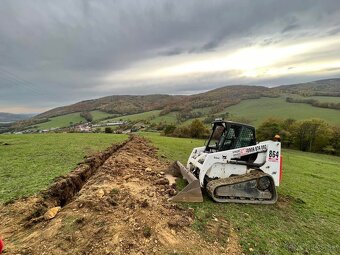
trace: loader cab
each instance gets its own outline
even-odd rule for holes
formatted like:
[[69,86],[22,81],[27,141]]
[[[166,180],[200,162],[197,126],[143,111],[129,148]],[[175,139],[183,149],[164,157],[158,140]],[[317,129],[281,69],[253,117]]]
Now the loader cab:
[[207,152],[225,151],[254,145],[256,144],[255,132],[255,128],[252,126],[235,122],[227,121],[217,120],[212,123],[212,132],[205,150]]

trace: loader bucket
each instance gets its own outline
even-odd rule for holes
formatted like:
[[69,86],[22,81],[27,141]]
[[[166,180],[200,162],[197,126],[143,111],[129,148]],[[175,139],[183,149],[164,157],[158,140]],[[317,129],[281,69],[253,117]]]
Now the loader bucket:
[[183,178],[187,180],[188,184],[188,185],[175,196],[170,198],[169,201],[180,202],[203,202],[203,198],[201,189],[199,181],[193,174],[178,161],[174,162],[173,167],[177,173],[180,173],[183,177]]

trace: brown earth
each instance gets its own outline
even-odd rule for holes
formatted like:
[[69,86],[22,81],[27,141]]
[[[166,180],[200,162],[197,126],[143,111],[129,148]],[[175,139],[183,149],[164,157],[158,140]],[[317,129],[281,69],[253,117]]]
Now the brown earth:
[[[184,209],[178,205],[166,200],[176,192],[174,185],[170,185],[164,174],[168,167],[166,163],[157,159],[155,148],[149,145],[147,141],[139,137],[133,137],[126,143],[119,146],[114,146],[102,153],[88,159],[68,175],[58,180],[46,191],[37,196],[22,199],[10,204],[0,206],[0,235],[4,237],[5,247],[4,254],[28,255],[33,254],[179,254],[242,254],[237,235],[228,222],[216,219],[212,223],[207,225],[207,231],[217,238],[212,241],[208,241],[190,227],[194,220],[194,209]],[[49,208],[61,206],[61,209],[54,218],[47,220],[43,216]]]

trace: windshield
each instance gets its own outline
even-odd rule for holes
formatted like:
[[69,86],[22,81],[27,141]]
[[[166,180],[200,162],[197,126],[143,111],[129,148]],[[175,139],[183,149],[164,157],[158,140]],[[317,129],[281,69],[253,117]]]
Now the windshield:
[[207,151],[211,150],[222,151],[239,148],[241,147],[245,147],[256,144],[254,129],[240,125],[236,125],[230,124],[225,127],[223,124],[216,124],[214,128],[208,144],[206,148]]
[[221,138],[224,133],[226,129],[224,126],[220,125],[216,126],[210,138],[209,142],[207,146],[207,149],[215,149],[217,150],[220,144]]

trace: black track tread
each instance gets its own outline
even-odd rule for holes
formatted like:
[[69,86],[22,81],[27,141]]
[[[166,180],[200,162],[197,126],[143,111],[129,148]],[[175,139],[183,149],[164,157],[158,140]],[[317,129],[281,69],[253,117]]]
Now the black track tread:
[[[210,196],[217,202],[222,202],[226,203],[228,202],[237,203],[260,204],[274,204],[277,200],[277,196],[276,189],[275,187],[274,182],[271,176],[261,171],[257,170],[254,170],[249,173],[243,175],[228,177],[230,178],[223,178],[209,181],[206,187],[207,190]],[[274,195],[273,193],[272,199],[268,200],[250,199],[243,199],[235,198],[231,199],[226,197],[216,197],[215,194],[215,189],[221,186],[228,185],[232,185],[238,183],[249,181],[256,179],[258,179],[265,176],[269,177],[272,181],[272,185],[271,190],[272,188]]]

